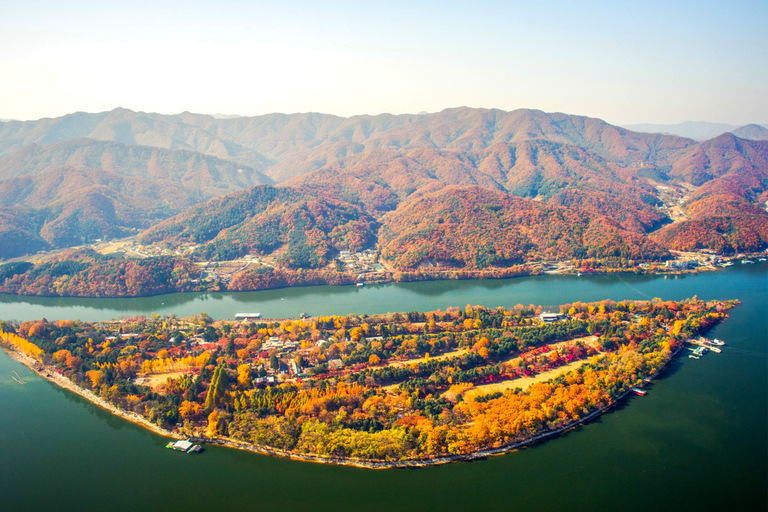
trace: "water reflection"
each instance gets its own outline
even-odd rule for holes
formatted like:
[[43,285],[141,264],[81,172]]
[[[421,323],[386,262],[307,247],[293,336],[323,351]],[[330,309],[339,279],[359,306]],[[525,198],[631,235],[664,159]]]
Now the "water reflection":
[[711,299],[710,290],[732,289],[735,297],[740,289],[765,288],[767,264],[734,267],[713,273],[682,275],[675,279],[666,279],[662,276],[626,274],[569,276],[551,275],[492,280],[436,281],[374,285],[361,288],[354,286],[321,286],[246,292],[184,293],[142,298],[101,299],[0,296],[0,318],[22,320],[45,318],[52,320],[65,318],[94,321],[126,316],[172,313],[182,317],[205,312],[216,319],[233,318],[237,312],[260,312],[264,318],[296,317],[305,312],[311,315],[384,313],[395,311],[444,309],[453,306],[462,307],[467,304],[511,307],[518,303],[551,306],[577,301],[587,301],[661,298],[666,299],[681,299],[695,295]]

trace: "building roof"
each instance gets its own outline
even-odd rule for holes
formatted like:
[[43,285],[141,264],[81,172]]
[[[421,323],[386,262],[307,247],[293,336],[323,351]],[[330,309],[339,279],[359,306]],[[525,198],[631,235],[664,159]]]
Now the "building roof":
[[185,451],[190,449],[193,445],[193,443],[187,440],[181,440],[174,443],[174,446]]

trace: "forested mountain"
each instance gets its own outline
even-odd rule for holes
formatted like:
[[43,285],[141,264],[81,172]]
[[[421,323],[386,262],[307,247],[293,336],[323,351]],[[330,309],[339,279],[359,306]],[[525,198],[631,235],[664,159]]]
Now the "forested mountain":
[[[751,124],[744,127],[725,123],[716,123],[700,121],[696,122],[690,121],[676,124],[641,124],[625,125],[624,128],[638,132],[671,134],[693,139],[697,141],[702,141],[714,138],[724,133],[731,132],[742,138],[757,140],[761,140],[760,137],[748,136],[750,135],[741,128],[757,126],[761,128],[768,128],[768,125],[757,125]],[[748,130],[752,131],[752,127]]]
[[743,139],[758,140],[768,140],[768,129],[767,127],[755,124],[749,124],[730,131],[736,136]]
[[662,258],[667,251],[642,235],[624,230],[619,223],[603,215],[592,216],[573,209],[547,205],[496,191],[486,190],[476,187],[449,187],[405,203],[395,211],[384,216],[379,238],[383,257],[399,268],[413,268],[425,263],[432,265],[483,268],[490,266],[505,266],[530,260],[545,259],[601,258],[612,257],[641,260]]
[[375,240],[375,221],[355,206],[333,199],[325,200],[309,196],[292,189],[261,186],[210,201],[192,208],[179,216],[159,224],[145,233],[141,239],[146,243],[164,242],[174,244],[189,242],[204,245],[197,253],[203,258],[232,259],[248,252],[277,253],[280,262],[289,268],[316,268],[328,264],[339,250],[350,249],[356,251],[369,247]]
[[[278,263],[290,267],[321,267],[338,251],[380,245],[384,259],[401,269],[434,263],[475,268],[527,259],[581,257],[664,258],[668,249],[710,248],[729,251],[766,247],[768,216],[763,206],[768,197],[768,142],[742,139],[730,132],[703,142],[671,135],[633,132],[593,118],[523,109],[514,111],[456,108],[432,114],[340,117],[315,113],[224,118],[188,113],[168,116],[119,109],[99,114],[78,113],[56,119],[0,124],[0,197],[3,225],[31,235],[29,250],[42,244],[66,245],[104,233],[155,226],[143,235],[143,241],[170,245],[187,242],[201,245],[200,256],[225,259],[249,252],[273,255]],[[159,221],[199,202],[225,194],[163,222]]]
[[397,115],[357,116],[346,118],[323,114],[273,114],[261,116],[218,119],[211,116],[187,113],[168,115],[137,112],[121,109],[95,114],[78,113],[54,119],[0,124],[0,156],[9,155],[32,143],[45,144],[82,137],[172,149],[188,149],[263,170],[278,181],[306,173],[351,155],[382,149],[403,150],[418,148],[449,149],[464,151],[485,149],[495,145],[535,139],[575,145],[599,154],[607,159],[625,164],[648,161],[661,162],[675,150],[691,145],[693,141],[673,136],[637,133],[608,124],[598,119],[524,109],[508,112],[500,110],[476,109],[461,107],[427,115]]
[[0,248],[0,257],[12,257],[52,247],[67,247],[106,236],[114,237],[126,234],[132,229],[144,229],[195,204],[229,192],[271,182],[269,178],[250,168],[190,151],[172,151],[150,147],[80,139],[40,146],[33,144],[0,161],[0,210],[3,214],[0,224],[0,237],[4,242]]
[[219,158],[231,160],[258,169],[262,168],[267,161],[263,156],[243,147],[233,140],[220,139],[197,127],[183,123],[178,116],[166,116],[158,114],[138,112],[118,108],[112,111],[93,114],[80,112],[53,119],[46,118],[35,121],[13,121],[0,124],[0,156],[8,156],[26,146],[34,143],[44,145],[79,138],[87,138],[98,140],[150,146],[167,149],[181,149],[192,150]]

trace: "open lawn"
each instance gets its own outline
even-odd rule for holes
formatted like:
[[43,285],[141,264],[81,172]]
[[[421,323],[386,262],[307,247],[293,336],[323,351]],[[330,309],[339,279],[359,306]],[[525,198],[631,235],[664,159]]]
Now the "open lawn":
[[463,395],[465,399],[469,399],[478,395],[518,388],[525,390],[530,386],[539,382],[543,382],[575,369],[587,362],[587,359],[582,359],[530,377],[526,377],[494,383],[479,385],[469,389]]
[[177,378],[189,372],[187,371],[175,371],[177,372],[172,372],[152,374],[146,374],[137,376],[134,380],[134,383],[148,386],[152,388],[157,392],[162,392],[165,384],[168,378]]

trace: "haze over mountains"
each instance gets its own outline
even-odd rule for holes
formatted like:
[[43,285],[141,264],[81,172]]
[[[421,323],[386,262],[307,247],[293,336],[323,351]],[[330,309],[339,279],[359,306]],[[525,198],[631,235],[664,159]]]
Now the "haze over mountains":
[[379,243],[383,258],[399,269],[431,265],[475,268],[516,263],[529,258],[612,257],[638,259],[664,258],[668,249],[706,247],[724,251],[762,248],[768,243],[768,215],[764,209],[768,182],[768,145],[761,126],[751,125],[703,142],[673,135],[634,132],[593,118],[532,110],[511,111],[458,108],[431,114],[340,117],[320,114],[274,114],[256,117],[212,116],[187,113],[170,116],[119,109],[97,114],[78,113],[50,120],[0,123],[0,238],[12,241],[0,256],[9,257],[51,246],[59,247],[155,226],[143,235],[145,242],[202,244],[205,257],[228,258],[251,252],[270,254],[289,267],[318,267],[328,264],[337,250],[365,248]]
[[702,141],[716,137],[724,133],[731,132],[742,138],[757,140],[766,140],[768,137],[768,124],[763,124],[735,125],[724,123],[714,123],[702,121],[696,122],[690,121],[676,124],[652,124],[648,123],[628,125],[623,127],[634,131],[652,133],[663,133],[677,135],[693,139],[698,141]]

